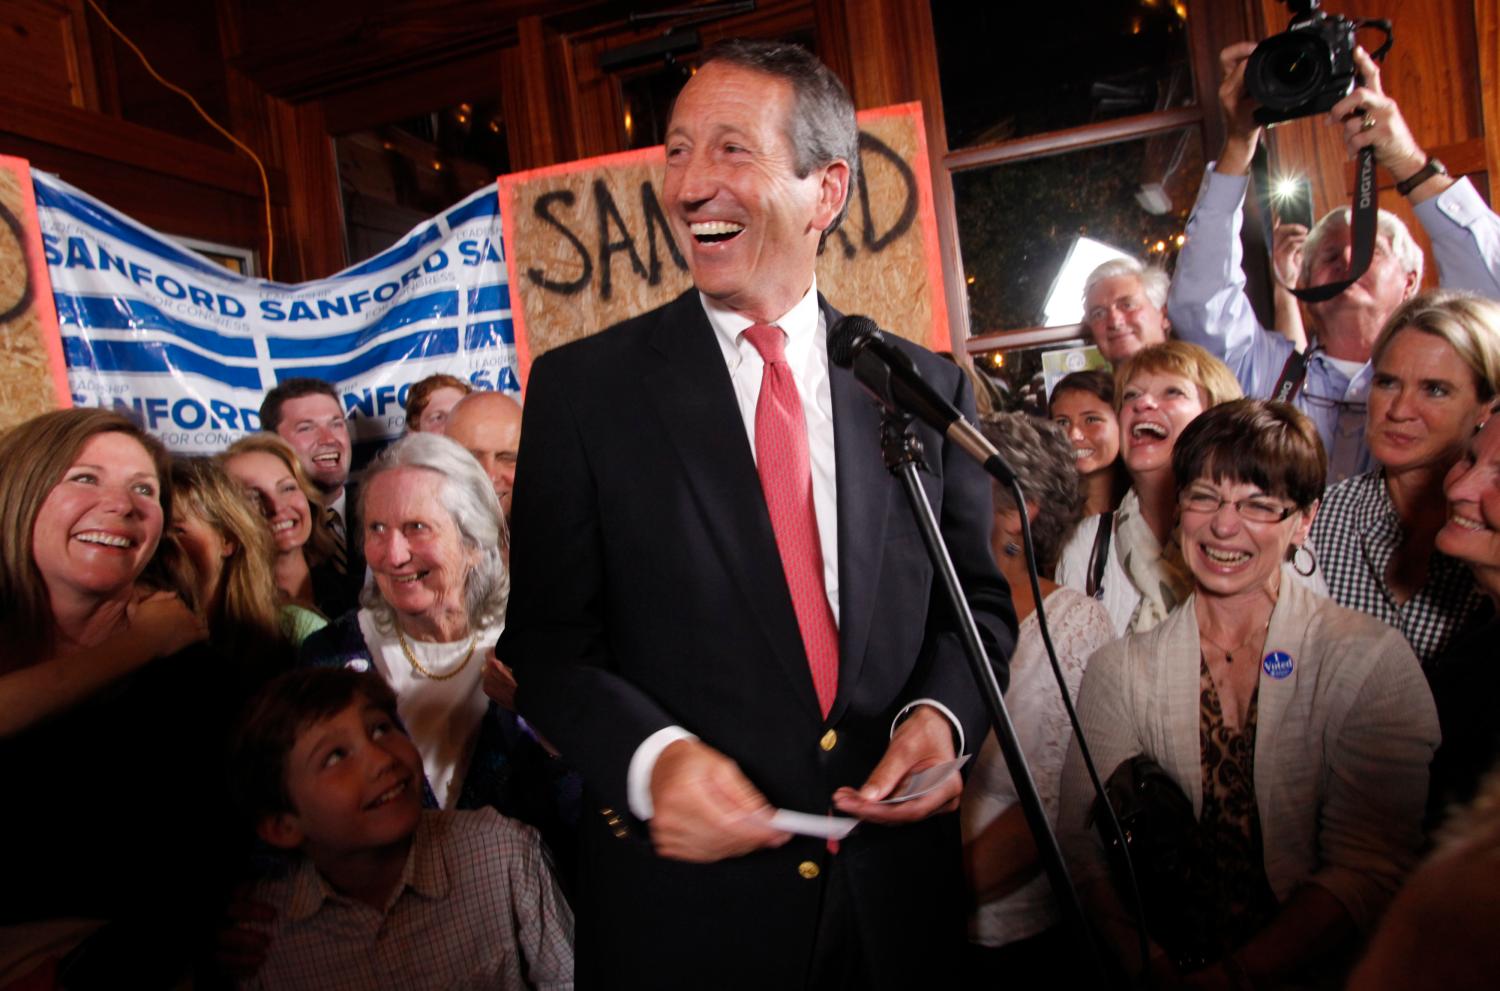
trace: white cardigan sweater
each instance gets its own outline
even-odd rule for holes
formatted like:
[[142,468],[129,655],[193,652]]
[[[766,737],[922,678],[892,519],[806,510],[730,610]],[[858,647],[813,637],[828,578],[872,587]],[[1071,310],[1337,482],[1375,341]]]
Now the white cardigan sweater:
[[[1401,633],[1368,616],[1339,606],[1293,581],[1284,581],[1268,630],[1266,653],[1281,652],[1291,657],[1291,672],[1277,679],[1262,666],[1258,690],[1254,782],[1267,878],[1282,903],[1303,883],[1316,883],[1337,898],[1361,930],[1370,926],[1393,894],[1418,854],[1430,759],[1440,739],[1435,708],[1421,669]],[[1192,799],[1195,815],[1201,812],[1199,631],[1191,597],[1155,629],[1104,645],[1090,660],[1078,697],[1078,714],[1099,774],[1105,779],[1124,760],[1142,752],[1152,756]],[[1074,739],[1064,765],[1057,833],[1081,888],[1106,871],[1103,848],[1087,819],[1094,797]]]

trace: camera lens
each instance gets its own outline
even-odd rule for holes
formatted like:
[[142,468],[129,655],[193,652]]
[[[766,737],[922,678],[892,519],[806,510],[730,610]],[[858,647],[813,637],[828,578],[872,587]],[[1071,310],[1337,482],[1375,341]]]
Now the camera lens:
[[1246,69],[1246,84],[1250,95],[1265,107],[1280,111],[1292,110],[1314,98],[1324,87],[1329,77],[1331,53],[1322,38],[1305,34],[1284,34],[1266,40],[1253,53]]

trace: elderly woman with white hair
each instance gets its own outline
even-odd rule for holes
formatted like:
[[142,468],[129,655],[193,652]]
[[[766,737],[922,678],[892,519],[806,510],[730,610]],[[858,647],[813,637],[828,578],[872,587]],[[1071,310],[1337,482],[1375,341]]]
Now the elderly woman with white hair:
[[426,780],[425,796],[428,806],[451,809],[489,806],[536,824],[536,816],[516,807],[516,802],[537,799],[514,788],[515,762],[538,747],[509,712],[488,700],[481,686],[487,646],[495,642],[503,627],[510,580],[500,551],[502,518],[493,487],[473,457],[456,442],[436,434],[416,432],[389,446],[366,475],[361,490],[364,550],[372,576],[361,594],[361,607],[305,641],[302,654],[304,664],[374,668],[396,692],[400,717],[421,754]]

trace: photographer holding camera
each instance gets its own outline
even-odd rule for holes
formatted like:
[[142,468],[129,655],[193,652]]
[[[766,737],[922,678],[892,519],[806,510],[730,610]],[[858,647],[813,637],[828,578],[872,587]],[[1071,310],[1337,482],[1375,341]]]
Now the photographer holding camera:
[[[1262,106],[1247,93],[1247,65],[1258,46],[1253,43],[1234,44],[1220,53],[1224,78],[1219,94],[1227,131],[1224,149],[1208,171],[1190,219],[1168,299],[1168,311],[1176,337],[1203,346],[1230,365],[1248,396],[1269,398],[1295,384],[1294,403],[1314,421],[1329,454],[1328,481],[1332,484],[1373,467],[1364,437],[1372,346],[1391,312],[1420,288],[1423,257],[1404,224],[1394,214],[1380,210],[1374,255],[1364,275],[1333,299],[1307,304],[1313,339],[1303,365],[1293,357],[1293,344],[1281,335],[1263,331],[1244,292],[1240,235],[1241,211],[1252,157],[1262,135],[1262,122],[1327,111],[1331,125],[1339,128],[1351,157],[1367,146],[1398,183],[1431,240],[1443,284],[1500,299],[1500,222],[1467,179],[1454,179],[1416,143],[1395,101],[1383,92],[1378,64],[1361,48],[1353,46],[1353,23],[1314,12],[1310,20],[1327,36],[1343,29],[1349,50],[1294,30],[1267,41],[1263,48],[1323,45],[1324,57],[1312,75],[1323,75],[1314,99],[1279,112]],[[1305,238],[1298,270],[1302,288],[1346,279],[1352,247],[1348,206],[1326,214]],[[1295,79],[1305,62],[1262,58],[1258,79],[1281,70],[1283,82]],[[1359,78],[1339,80],[1340,59]],[[1339,99],[1335,88],[1361,82]],[[1330,61],[1336,67],[1331,80],[1325,68]]]

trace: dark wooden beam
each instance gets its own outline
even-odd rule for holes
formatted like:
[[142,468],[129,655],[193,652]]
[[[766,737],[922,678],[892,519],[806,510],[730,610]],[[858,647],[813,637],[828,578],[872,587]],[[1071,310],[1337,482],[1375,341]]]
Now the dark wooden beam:
[[[223,151],[153,129],[92,112],[9,94],[0,99],[0,135],[9,134],[92,155],[106,154],[114,161],[237,194],[261,197],[262,187],[255,167],[243,153]],[[273,166],[266,168],[273,202],[286,203],[286,175]]]
[[518,23],[527,17],[572,23],[621,19],[628,8],[662,6],[649,0],[631,5],[608,0],[326,0],[313,4],[300,0],[244,0],[245,46],[233,62],[269,94],[295,102],[325,97],[384,81],[399,79],[516,45]]

